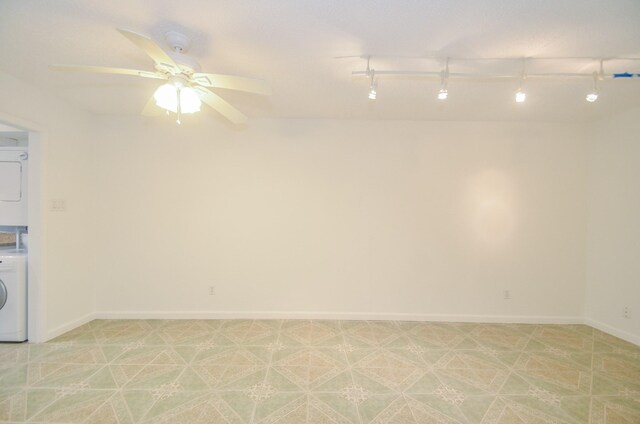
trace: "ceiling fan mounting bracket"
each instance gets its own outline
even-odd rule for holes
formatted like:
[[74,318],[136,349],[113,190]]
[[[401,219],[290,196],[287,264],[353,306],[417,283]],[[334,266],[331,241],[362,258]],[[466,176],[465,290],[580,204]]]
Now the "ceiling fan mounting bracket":
[[191,39],[187,36],[177,31],[171,30],[164,34],[166,41],[173,51],[179,53],[186,53],[189,49],[191,45]]
[[186,77],[181,75],[176,75],[178,76],[173,76],[169,78],[168,79],[168,83],[180,88],[189,86],[189,81]]
[[156,69],[163,73],[167,73],[173,75],[183,74],[189,77],[196,72],[200,72],[201,68],[198,62],[193,58],[187,55],[180,53],[172,52],[168,52],[168,54],[174,61],[178,65],[178,69],[174,68],[165,68],[161,65],[156,65]]

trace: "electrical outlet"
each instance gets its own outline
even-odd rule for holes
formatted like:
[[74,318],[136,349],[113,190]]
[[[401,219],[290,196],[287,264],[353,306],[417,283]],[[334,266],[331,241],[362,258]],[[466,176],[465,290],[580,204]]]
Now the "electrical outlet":
[[53,212],[65,212],[66,210],[66,200],[64,199],[52,199],[50,202],[50,210]]
[[504,295],[504,299],[506,300],[510,300],[511,298],[510,291],[508,290],[504,290],[503,295]]
[[210,296],[214,296],[216,293],[215,286],[209,286],[209,294]]
[[623,310],[623,318],[630,319],[630,308],[627,306],[625,306]]

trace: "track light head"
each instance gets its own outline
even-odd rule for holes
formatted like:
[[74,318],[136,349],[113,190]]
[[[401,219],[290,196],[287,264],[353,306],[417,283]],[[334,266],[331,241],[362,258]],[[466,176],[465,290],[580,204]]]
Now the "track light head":
[[521,73],[519,87],[515,95],[515,99],[516,103],[524,103],[526,100],[526,94],[524,90],[523,89],[527,75],[526,74],[526,58],[522,58],[522,71]]
[[594,72],[593,75],[593,87],[591,91],[586,95],[586,101],[590,102],[591,103],[595,102],[598,98],[599,92],[598,87],[598,83],[601,74]]
[[449,60],[447,57],[447,61],[445,69],[441,73],[441,84],[440,89],[437,96],[438,100],[446,100],[448,97],[448,89],[447,89],[449,74]]
[[368,98],[371,100],[376,100],[377,96],[377,83],[375,79],[374,71],[372,69],[370,73],[371,77]]

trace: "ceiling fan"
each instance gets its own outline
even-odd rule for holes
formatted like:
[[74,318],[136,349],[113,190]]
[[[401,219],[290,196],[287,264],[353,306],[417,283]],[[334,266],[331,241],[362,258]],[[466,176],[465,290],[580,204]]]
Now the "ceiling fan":
[[170,112],[176,113],[178,124],[182,114],[198,112],[203,102],[218,112],[234,124],[246,123],[247,116],[207,88],[221,88],[263,95],[271,95],[271,90],[267,83],[263,80],[230,75],[213,74],[200,72],[200,66],[195,60],[185,54],[190,46],[190,38],[176,31],[170,31],[165,34],[165,39],[173,51],[167,53],[153,40],[145,36],[127,30],[117,29],[120,33],[144,51],[155,63],[155,71],[148,71],[131,69],[95,66],[61,65],[51,65],[51,70],[129,75],[167,81],[157,89],[143,110],[143,115],[154,116],[160,112],[156,106]]

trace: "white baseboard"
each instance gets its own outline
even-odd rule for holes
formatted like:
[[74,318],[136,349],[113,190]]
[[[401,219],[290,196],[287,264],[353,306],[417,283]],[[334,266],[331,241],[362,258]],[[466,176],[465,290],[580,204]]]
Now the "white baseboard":
[[617,337],[634,344],[640,346],[640,336],[616,328],[598,321],[589,318],[585,318],[584,321],[585,324],[595,328],[609,334]]
[[274,311],[103,311],[95,314],[95,318],[102,319],[303,319],[336,320],[378,320],[411,321],[458,322],[497,323],[561,324],[580,324],[584,321],[581,317],[565,316],[518,316],[496,315],[456,315],[434,314],[388,313],[382,313],[364,312],[360,313],[340,312],[275,311]]
[[71,321],[48,331],[45,338],[44,342],[48,341],[56,337],[76,328],[89,322],[96,318],[96,313],[90,313],[80,318],[72,321]]
[[433,314],[388,313],[313,312],[296,311],[104,311],[95,313],[90,313],[78,319],[64,324],[48,331],[45,342],[87,323],[94,319],[307,319],[330,320],[372,320],[452,322],[494,323],[552,324],[585,324],[634,344],[640,346],[640,336],[624,331],[592,319],[572,316],[520,316],[498,315],[455,315]]

